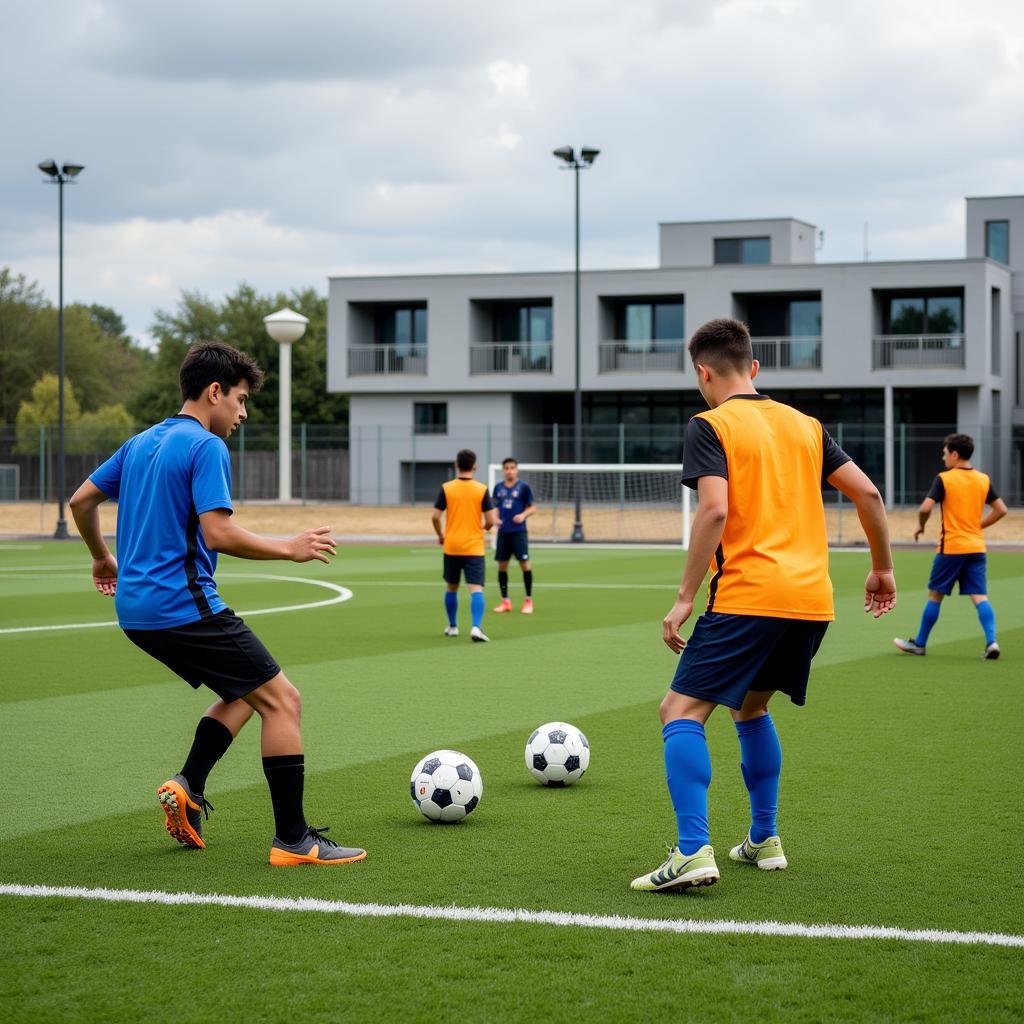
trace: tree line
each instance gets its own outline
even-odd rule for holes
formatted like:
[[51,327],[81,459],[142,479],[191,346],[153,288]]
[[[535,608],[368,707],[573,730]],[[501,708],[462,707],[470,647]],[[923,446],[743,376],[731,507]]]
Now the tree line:
[[[347,396],[328,394],[326,378],[327,300],[313,288],[265,295],[244,282],[219,302],[196,291],[183,291],[174,310],[156,310],[151,332],[157,347],[148,350],[127,334],[123,318],[114,310],[98,304],[73,304],[65,306],[65,422],[71,432],[80,427],[75,444],[108,447],[134,428],[147,426],[175,413],[181,405],[177,371],[190,345],[198,341],[223,340],[252,354],[266,371],[265,386],[250,408],[249,424],[276,423],[278,408],[278,345],[264,332],[263,317],[287,304],[310,319],[306,334],[293,350],[292,406],[294,423],[338,424],[347,421]],[[17,425],[18,446],[33,452],[38,446],[39,426],[57,422],[57,384],[58,312],[38,284],[4,266],[0,269],[0,425]]]

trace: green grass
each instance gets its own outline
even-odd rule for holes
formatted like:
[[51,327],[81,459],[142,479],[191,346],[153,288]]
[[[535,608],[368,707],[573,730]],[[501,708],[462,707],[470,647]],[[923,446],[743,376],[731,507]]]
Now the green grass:
[[[711,823],[722,883],[693,893],[652,896],[628,891],[631,877],[658,864],[675,831],[664,783],[657,706],[675,665],[659,634],[678,577],[680,556],[668,551],[536,550],[537,615],[487,616],[490,646],[442,639],[440,557],[435,548],[347,548],[331,568],[222,561],[222,594],[240,611],[323,599],[326,590],[258,579],[259,572],[326,579],[351,587],[354,599],[328,608],[255,617],[251,623],[304,694],[308,817],[342,841],[368,847],[367,862],[339,869],[272,870],[265,864],[272,819],[260,769],[257,724],[250,725],[212,775],[207,792],[215,804],[206,852],[181,851],[164,833],[154,787],[179,768],[206,699],[139,652],[114,628],[0,635],[1,882],[555,910],[663,918],[761,920],[1021,933],[1019,781],[1024,764],[1018,652],[1024,642],[1024,555],[995,553],[988,574],[1005,654],[998,663],[981,662],[981,634],[969,601],[947,600],[925,659],[900,656],[889,640],[915,632],[930,553],[899,555],[900,608],[878,623],[858,608],[867,556],[837,553],[831,561],[839,614],[814,665],[808,707],[772,706],[785,750],[780,822],[791,869],[763,874],[727,861],[748,820],[733,727],[722,711],[708,725],[712,756]],[[161,907],[0,896],[0,987],[8,1020],[464,1020],[752,1020],[1020,1020],[1022,950],[898,942],[625,933],[542,926],[380,919],[208,907]],[[112,605],[91,591],[83,547],[48,543],[37,548],[0,544],[0,628],[111,619]],[[408,798],[408,773],[422,754],[446,745],[463,750],[480,765],[486,788],[480,808],[459,826],[434,826],[419,817]],[[591,770],[573,789],[544,791],[529,779],[521,755],[529,731],[551,718],[570,720],[587,732],[593,751]]]

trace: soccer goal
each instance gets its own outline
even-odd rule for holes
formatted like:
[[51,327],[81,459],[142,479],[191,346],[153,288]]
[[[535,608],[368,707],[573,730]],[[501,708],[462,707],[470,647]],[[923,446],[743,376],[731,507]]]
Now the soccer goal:
[[[681,468],[677,465],[631,464],[563,464],[519,463],[519,478],[531,486],[539,510],[528,520],[531,540],[548,541],[569,541],[572,537],[578,498],[584,540],[589,543],[624,544],[644,543],[673,544],[688,548],[691,518],[691,490],[681,485]],[[488,468],[488,485],[490,494],[502,476],[502,465],[493,462]]]

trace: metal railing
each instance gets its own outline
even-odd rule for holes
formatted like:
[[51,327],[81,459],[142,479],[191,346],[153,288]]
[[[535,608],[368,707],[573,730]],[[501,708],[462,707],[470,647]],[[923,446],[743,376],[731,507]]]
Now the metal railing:
[[930,368],[963,369],[965,365],[965,336],[961,334],[931,334],[927,335],[877,335],[873,337],[872,356],[872,369],[926,369]]
[[425,375],[427,371],[427,346],[408,347],[389,345],[357,345],[348,347],[348,376],[383,375]]
[[822,338],[818,336],[784,336],[782,337],[756,337],[752,339],[754,358],[758,360],[762,370],[776,370],[819,371],[822,367]]
[[470,344],[470,375],[551,373],[553,360],[553,343],[549,342],[525,342]]
[[685,338],[668,340],[653,340],[646,342],[616,340],[599,342],[599,373],[621,372],[631,373],[684,372],[687,358]]

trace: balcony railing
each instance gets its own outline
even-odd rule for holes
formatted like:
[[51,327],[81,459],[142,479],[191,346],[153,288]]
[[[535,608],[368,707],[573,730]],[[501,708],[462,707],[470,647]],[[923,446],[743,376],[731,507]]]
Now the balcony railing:
[[522,342],[504,343],[470,344],[470,375],[503,374],[515,375],[519,374],[552,373],[552,342]]
[[619,372],[634,373],[684,372],[686,362],[686,344],[684,339],[643,341],[603,341],[599,343],[599,373]]
[[772,370],[817,371],[822,369],[822,338],[818,336],[791,336],[789,337],[756,337],[752,339],[754,358],[758,360],[762,370]]
[[965,365],[965,336],[961,334],[931,334],[927,335],[878,335],[873,338],[873,369],[963,369]]
[[348,376],[383,375],[425,375],[427,371],[427,346],[410,347],[380,344],[348,346]]

